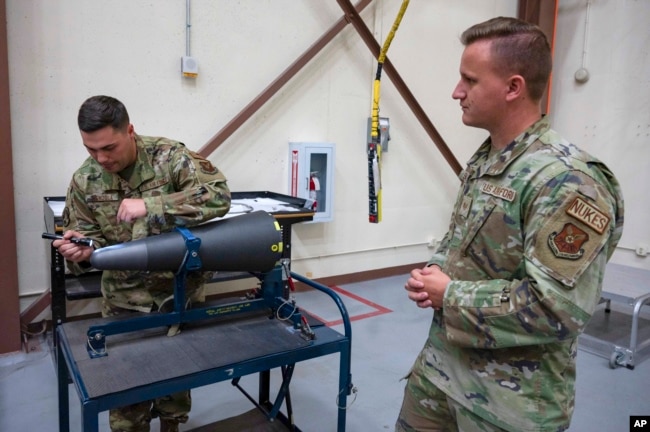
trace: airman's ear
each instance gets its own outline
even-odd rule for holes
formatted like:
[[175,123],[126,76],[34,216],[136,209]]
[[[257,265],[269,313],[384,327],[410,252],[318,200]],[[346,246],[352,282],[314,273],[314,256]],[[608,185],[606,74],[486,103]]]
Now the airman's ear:
[[525,95],[526,87],[526,83],[524,78],[520,75],[514,75],[509,78],[508,83],[508,88],[506,96],[506,100],[509,101],[517,99],[522,97]]

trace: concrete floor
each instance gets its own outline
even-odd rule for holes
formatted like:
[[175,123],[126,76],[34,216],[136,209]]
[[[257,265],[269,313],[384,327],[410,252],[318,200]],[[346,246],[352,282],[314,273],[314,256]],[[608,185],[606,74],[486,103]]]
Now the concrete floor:
[[[400,407],[404,382],[400,379],[408,370],[424,342],[430,322],[431,311],[419,309],[407,299],[403,286],[407,275],[340,286],[340,294],[352,320],[352,380],[357,392],[348,398],[346,430],[354,432],[391,431]],[[650,364],[639,355],[634,369],[610,368],[607,354],[597,355],[581,349],[578,355],[578,374],[576,407],[570,432],[594,431],[613,432],[628,430],[630,415],[650,415]],[[39,351],[0,355],[0,431],[13,432],[58,431],[57,383],[53,359],[45,339]],[[336,430],[338,355],[334,354],[298,363],[292,380],[291,391],[295,423],[303,432],[327,432]],[[189,422],[181,426],[183,431],[205,432],[218,429],[205,426],[250,411],[253,405],[227,381],[193,389],[193,407]],[[342,328],[335,322],[340,318],[333,302],[319,292],[300,292],[296,294],[297,305],[332,324],[334,329]],[[70,392],[70,410],[71,432],[80,431],[79,401],[72,386]],[[242,378],[242,382],[255,395],[256,375]],[[109,431],[107,413],[100,413],[100,431]],[[153,422],[152,431],[158,431],[158,423]]]

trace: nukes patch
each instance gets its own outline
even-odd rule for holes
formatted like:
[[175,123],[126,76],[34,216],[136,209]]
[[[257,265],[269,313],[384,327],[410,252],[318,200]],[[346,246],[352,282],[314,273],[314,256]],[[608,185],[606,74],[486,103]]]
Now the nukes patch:
[[600,210],[608,207],[606,201],[599,197],[592,201],[575,191],[559,206],[557,211],[552,211],[547,214],[539,230],[533,234],[535,238],[535,246],[532,252],[532,257],[548,274],[568,287],[574,287],[577,280],[588,267],[608,240],[606,233],[612,218],[609,214]]
[[566,208],[566,213],[571,216],[582,222],[600,234],[603,234],[610,222],[610,217],[608,216],[599,209],[580,197],[576,197],[572,203]]

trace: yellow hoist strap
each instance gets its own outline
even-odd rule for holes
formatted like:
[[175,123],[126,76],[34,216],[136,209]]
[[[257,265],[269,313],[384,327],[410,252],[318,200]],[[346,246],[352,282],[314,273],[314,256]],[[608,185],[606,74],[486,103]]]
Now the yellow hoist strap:
[[374,223],[381,222],[381,145],[379,119],[380,83],[382,68],[389,47],[400,24],[403,16],[409,4],[409,0],[403,0],[402,4],[391,29],[385,41],[378,57],[378,65],[373,87],[371,115],[371,139],[367,149],[368,156],[369,218],[369,222]]

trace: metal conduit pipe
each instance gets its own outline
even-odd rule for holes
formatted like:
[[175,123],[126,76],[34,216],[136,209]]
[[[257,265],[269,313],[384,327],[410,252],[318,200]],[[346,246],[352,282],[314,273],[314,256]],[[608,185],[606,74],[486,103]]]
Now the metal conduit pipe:
[[191,56],[190,51],[190,37],[191,23],[190,18],[191,0],[186,0],[186,56],[190,57]]

